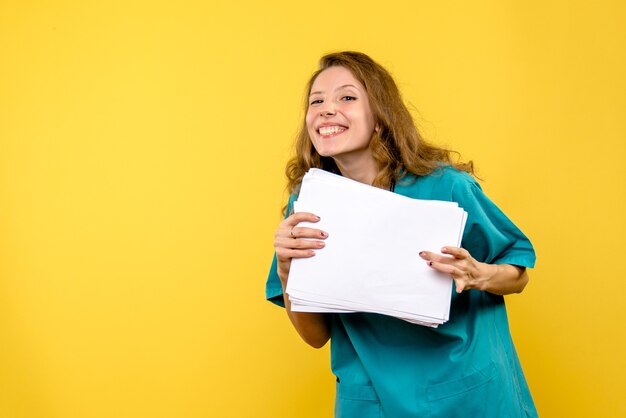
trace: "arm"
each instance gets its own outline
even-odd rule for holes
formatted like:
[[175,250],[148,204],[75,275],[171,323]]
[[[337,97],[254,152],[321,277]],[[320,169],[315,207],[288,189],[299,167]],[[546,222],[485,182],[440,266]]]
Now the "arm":
[[323,240],[327,238],[327,233],[317,229],[296,226],[301,222],[319,222],[319,217],[309,213],[300,212],[291,215],[280,224],[276,232],[274,243],[278,265],[277,272],[282,285],[284,302],[287,314],[297,332],[306,343],[316,348],[322,348],[331,337],[326,314],[295,312],[291,311],[291,305],[286,290],[291,262],[292,258],[307,258],[315,256],[315,250],[323,248],[324,244]]
[[529,280],[525,267],[521,267],[508,264],[489,264],[476,261],[467,250],[455,247],[442,247],[442,255],[424,251],[420,252],[420,256],[427,261],[429,266],[438,271],[451,275],[455,282],[458,293],[468,289],[476,289],[500,295],[522,292]]

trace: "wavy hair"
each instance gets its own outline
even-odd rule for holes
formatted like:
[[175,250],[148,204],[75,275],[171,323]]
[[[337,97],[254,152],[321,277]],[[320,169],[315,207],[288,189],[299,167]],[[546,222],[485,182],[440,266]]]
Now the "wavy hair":
[[[325,55],[320,60],[318,70],[314,72],[307,84],[304,99],[305,116],[309,105],[309,95],[314,81],[321,72],[331,67],[337,66],[346,67],[365,88],[376,125],[379,129],[373,134],[369,145],[374,159],[378,165],[378,173],[373,182],[373,186],[389,189],[407,173],[422,176],[429,174],[442,165],[449,165],[459,170],[474,174],[473,161],[460,162],[456,152],[429,144],[419,132],[409,111],[403,101],[398,87],[388,71],[365,54],[351,51],[345,51]],[[340,173],[332,157],[321,157],[315,149],[307,130],[305,117],[295,141],[295,156],[288,161],[286,168],[286,174],[288,181],[287,190],[291,193],[298,188],[305,173],[311,168],[320,168],[331,172]]]

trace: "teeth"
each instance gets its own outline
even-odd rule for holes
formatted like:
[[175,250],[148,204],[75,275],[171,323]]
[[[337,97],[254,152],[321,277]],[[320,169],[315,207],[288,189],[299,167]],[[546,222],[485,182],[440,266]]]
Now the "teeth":
[[319,128],[319,131],[321,135],[330,135],[345,131],[345,128],[338,126],[325,126]]

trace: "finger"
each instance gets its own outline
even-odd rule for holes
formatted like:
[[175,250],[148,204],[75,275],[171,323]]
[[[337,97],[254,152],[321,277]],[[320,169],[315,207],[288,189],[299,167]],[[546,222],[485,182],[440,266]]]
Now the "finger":
[[457,260],[453,257],[448,256],[426,251],[422,251],[419,253],[420,257],[421,257],[427,261],[431,261],[441,263],[446,263],[450,264],[456,262]]
[[432,253],[427,251],[422,251],[420,252],[419,253],[420,257],[421,257],[427,260],[431,260],[430,259]]
[[464,292],[462,291],[465,290],[466,281],[462,279],[458,279],[454,278],[454,279],[456,291],[458,293]]
[[308,238],[325,239],[328,237],[328,233],[324,231],[318,229],[306,227],[292,227],[288,234],[290,238]]
[[450,274],[451,276],[455,271],[456,273],[456,269],[455,267],[445,263],[441,263],[437,261],[428,261],[430,262],[426,263],[430,267],[442,273]]
[[309,258],[315,256],[315,251],[310,249],[295,249],[281,248],[279,251],[277,248],[276,254],[278,261],[287,261],[296,258]]
[[442,273],[449,274],[455,282],[456,293],[460,293],[465,289],[467,282],[464,275],[461,271],[454,267],[448,264],[443,263],[439,263],[430,261],[428,264],[430,267]]
[[458,259],[464,259],[469,257],[470,255],[468,251],[462,248],[450,246],[446,246],[441,249],[442,254],[448,254]]
[[426,264],[432,268],[437,271],[453,276],[455,278],[464,276],[463,272],[457,268],[453,265],[446,263],[442,263],[435,261],[430,261]]
[[320,217],[314,214],[307,212],[296,212],[285,219],[283,222],[284,225],[293,227],[297,225],[298,223],[303,222],[318,222],[320,219]]
[[323,241],[306,239],[293,239],[289,237],[277,236],[274,241],[274,247],[278,250],[279,248],[292,249],[317,249],[322,248],[326,245]]

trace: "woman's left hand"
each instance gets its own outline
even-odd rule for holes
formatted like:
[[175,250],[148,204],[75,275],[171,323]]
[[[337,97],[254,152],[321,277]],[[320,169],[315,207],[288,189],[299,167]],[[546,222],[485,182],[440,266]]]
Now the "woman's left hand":
[[451,275],[455,282],[457,294],[464,290],[473,289],[486,290],[487,284],[496,272],[497,266],[476,261],[466,249],[455,247],[443,247],[441,251],[444,255],[434,253],[426,251],[422,251],[419,255],[426,260],[429,266],[437,271]]
[[451,275],[455,282],[457,294],[469,289],[476,289],[500,295],[522,292],[529,280],[526,268],[509,264],[489,264],[476,261],[467,250],[458,247],[446,246],[441,251],[444,255],[424,251],[420,252],[420,256],[427,261],[429,266],[438,271]]

